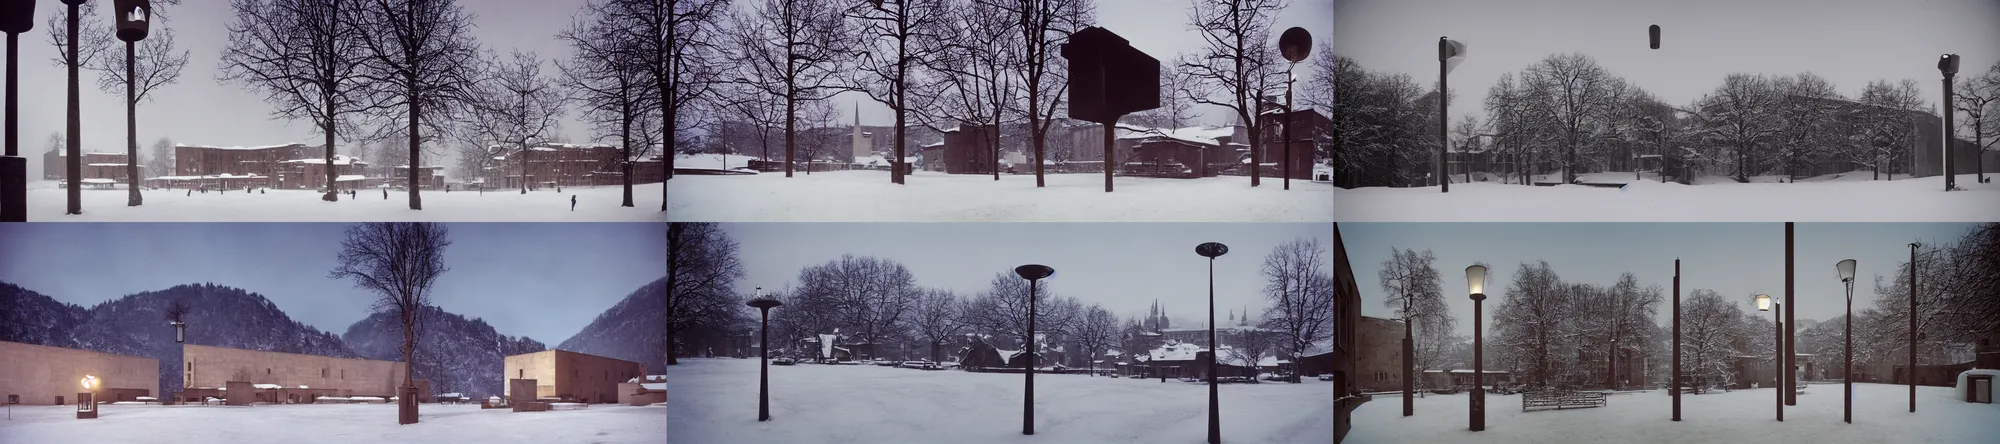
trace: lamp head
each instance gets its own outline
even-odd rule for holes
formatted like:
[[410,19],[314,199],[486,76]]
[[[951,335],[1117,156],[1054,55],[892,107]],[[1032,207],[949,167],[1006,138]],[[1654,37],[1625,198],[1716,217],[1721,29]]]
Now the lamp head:
[[97,377],[91,375],[87,375],[80,380],[80,383],[85,391],[93,391],[102,384]]
[[1661,27],[1656,24],[1654,25],[1650,25],[1648,29],[1650,44],[1650,48],[1656,50],[1660,48],[1661,42]]
[[119,40],[126,42],[136,42],[147,38],[150,23],[153,19],[149,0],[113,0],[116,29],[116,35]]
[[1470,266],[1465,269],[1466,278],[1468,283],[1469,290],[1469,294],[1476,295],[1483,295],[1484,291],[1484,286],[1487,269],[1484,265],[1475,264]]
[[0,0],[0,32],[13,33],[22,33],[32,30],[34,23],[34,14],[35,4],[39,0]]
[[1225,255],[1228,251],[1228,247],[1223,244],[1215,242],[1208,242],[1198,245],[1195,249],[1198,255],[1205,257],[1213,258]]
[[1943,54],[1938,63],[1938,68],[1944,76],[1953,76],[1959,72],[1960,58],[1957,54]]
[[1846,282],[1850,283],[1854,281],[1856,262],[1853,258],[1840,261],[1837,265],[1838,275],[1842,282]]
[[1021,277],[1031,281],[1035,281],[1053,276],[1055,271],[1052,267],[1036,264],[1029,264],[1016,267],[1015,272]]
[[1776,303],[1771,296],[1767,294],[1759,294],[1754,297],[1757,310],[1762,311],[1770,311]]
[[1281,54],[1286,60],[1295,63],[1305,60],[1309,55],[1311,47],[1311,34],[1306,30],[1299,27],[1292,27],[1283,32],[1279,39],[1278,44]]
[[771,298],[759,296],[746,302],[746,305],[761,309],[767,309],[778,307],[783,305],[781,301]]

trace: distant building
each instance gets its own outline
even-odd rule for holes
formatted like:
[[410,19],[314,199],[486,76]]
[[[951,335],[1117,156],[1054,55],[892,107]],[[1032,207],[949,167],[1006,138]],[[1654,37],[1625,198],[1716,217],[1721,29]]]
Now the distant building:
[[[253,402],[308,403],[325,396],[369,396],[387,399],[398,394],[396,388],[402,384],[408,366],[400,362],[334,357],[185,344],[182,348],[183,392],[177,395],[184,401],[198,402],[210,393],[229,396],[231,404]],[[232,384],[257,391],[246,396]],[[426,386],[419,396],[427,399],[429,394]]]
[[[1287,114],[1281,106],[1265,111],[1260,118],[1271,120],[1270,124],[1263,125],[1260,144],[1263,151],[1262,159],[1267,164],[1265,176],[1282,178],[1286,175],[1298,180],[1310,180],[1320,147],[1331,145],[1322,141],[1330,140],[1333,129],[1333,123],[1330,118],[1316,110],[1310,108],[1298,109]],[[1288,126],[1292,128],[1289,154],[1291,158],[1289,174],[1280,174],[1284,168],[1284,159],[1287,154],[1284,129]]]
[[[562,350],[547,350],[504,357],[504,379],[531,379],[536,381],[536,397],[552,397],[576,402],[593,403],[611,403],[619,401],[618,384],[644,375],[644,368],[640,363]],[[507,387],[506,397],[512,398],[511,387]]]
[[72,405],[76,403],[76,394],[83,391],[81,381],[86,376],[95,376],[101,385],[94,396],[101,401],[133,401],[139,396],[158,396],[160,363],[155,359],[66,348],[0,341],[0,394],[7,397],[6,401],[29,405]]
[[[126,152],[115,152],[97,151],[84,153],[84,163],[81,168],[81,179],[109,179],[119,183],[130,183],[126,176],[127,156]],[[61,180],[66,178],[66,168],[69,160],[66,151],[62,149],[54,149],[45,153],[43,161],[45,180]],[[144,165],[140,165],[142,178],[147,175]]]

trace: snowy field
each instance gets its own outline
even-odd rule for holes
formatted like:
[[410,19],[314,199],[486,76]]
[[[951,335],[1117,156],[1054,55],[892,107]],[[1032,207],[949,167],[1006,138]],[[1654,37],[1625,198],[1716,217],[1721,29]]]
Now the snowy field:
[[1578,185],[1540,186],[1506,185],[1494,183],[1453,184],[1449,193],[1441,193],[1437,187],[1403,188],[1367,188],[1333,191],[1337,220],[1345,222],[1841,222],[1983,222],[2000,220],[2000,180],[1985,184],[1975,183],[1975,175],[1959,175],[1956,185],[1966,191],[1944,192],[1942,177],[1873,182],[1865,171],[1790,183],[1712,183],[1695,186],[1637,180],[1621,188],[1604,188]]
[[2000,431],[2000,404],[1972,404],[1953,397],[1952,387],[1918,387],[1918,413],[1907,412],[1907,385],[1856,383],[1852,425],[1842,422],[1842,398],[1839,384],[1814,384],[1786,410],[1784,423],[1775,421],[1774,393],[1767,388],[1682,396],[1682,422],[1671,422],[1671,399],[1661,390],[1611,395],[1606,407],[1522,412],[1520,395],[1488,395],[1486,431],[1469,432],[1467,395],[1428,395],[1415,401],[1415,416],[1401,417],[1401,398],[1397,395],[1377,396],[1354,411],[1353,426],[1344,443],[1470,443],[1493,444],[1632,443],[1991,443]]
[[[137,207],[126,206],[128,189],[84,189],[82,215],[66,215],[67,193],[53,181],[30,182],[28,194],[29,221],[42,222],[198,222],[214,221],[271,222],[296,221],[330,222],[421,221],[452,222],[607,222],[662,221],[666,217],[660,210],[662,195],[661,184],[634,185],[634,207],[622,207],[622,186],[564,187],[561,193],[546,189],[520,194],[519,190],[454,191],[422,191],[423,211],[409,210],[407,193],[391,190],[386,200],[379,189],[358,191],[358,200],[342,196],[339,202],[324,202],[319,192],[308,190],[270,190],[263,194],[235,191],[188,194],[184,189],[143,190],[144,204]],[[576,195],[577,207],[571,212],[570,199]]]
[[90,443],[97,444],[179,442],[204,443],[636,443],[656,444],[663,442],[664,407],[594,404],[582,410],[513,413],[506,409],[481,410],[478,405],[421,405],[419,424],[397,425],[394,404],[364,405],[179,406],[137,405],[102,406],[98,419],[76,420],[74,406],[12,406],[12,420],[0,422],[0,443]]
[[[929,371],[865,365],[830,366],[807,364],[770,367],[771,422],[757,422],[757,359],[684,359],[669,368],[668,434],[672,442],[727,444],[736,443],[1197,443],[1205,441],[1207,430],[1207,385],[1181,382],[1068,375],[1036,375],[1035,436],[1021,435],[1023,375],[1017,374],[971,373],[953,370]],[[1305,383],[1226,384],[1220,387],[1221,431],[1226,443],[1326,443],[1332,440],[1331,383],[1308,378]]]
[[677,175],[668,190],[672,221],[737,222],[824,221],[858,222],[1063,221],[1118,222],[1322,222],[1332,220],[1334,187],[1327,183],[1293,179],[1290,191],[1283,190],[1281,179],[1264,178],[1260,187],[1251,188],[1247,177],[1217,177],[1193,179],[1115,177],[1113,193],[1103,192],[1103,174],[1045,174],[1046,188],[1036,188],[1033,174],[1002,175],[996,183],[991,175],[966,175],[919,171],[908,177],[905,185],[890,184],[888,170],[817,171],[809,175],[797,170],[789,180],[781,172],[750,175]]

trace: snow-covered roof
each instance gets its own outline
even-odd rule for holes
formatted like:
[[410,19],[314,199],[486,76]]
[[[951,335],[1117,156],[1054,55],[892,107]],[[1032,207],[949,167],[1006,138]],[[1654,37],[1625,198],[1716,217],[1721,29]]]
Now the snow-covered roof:
[[1191,360],[1195,359],[1198,352],[1207,350],[1205,348],[1193,343],[1174,343],[1164,345],[1148,352],[1147,356],[1151,361],[1170,360]]
[[105,184],[116,183],[116,181],[112,179],[104,178],[86,178],[81,180],[82,183],[97,184]]
[[366,179],[366,176],[362,175],[341,175],[335,178],[335,182],[342,182],[357,181]]
[[258,384],[253,384],[253,387],[259,389],[282,389],[283,386],[276,384],[260,383]]
[[[87,166],[110,167],[124,167],[129,165],[126,163],[91,163]],[[145,168],[145,165],[136,165],[140,168]]]
[[[405,164],[392,167],[392,169],[409,169],[411,165]],[[421,166],[420,169],[441,169],[445,167],[439,166]]]
[[[368,163],[358,158],[337,154],[333,156],[333,165],[368,165]],[[309,164],[324,164],[328,161],[323,157],[315,158],[297,159],[281,161],[280,163]]]
[[666,390],[666,383],[642,383],[641,386],[642,388],[650,390]]
[[306,145],[296,142],[277,145],[249,146],[219,146],[197,145],[177,145],[176,148],[194,148],[213,149],[236,150],[255,150],[281,148],[296,147],[305,147]]
[[1175,140],[1209,146],[1220,146],[1219,139],[1223,137],[1235,135],[1235,128],[1231,126],[1201,127],[1191,127],[1176,129],[1162,129],[1137,127],[1127,130],[1128,125],[1120,124],[1121,135],[1117,138],[1132,140],[1157,139]]

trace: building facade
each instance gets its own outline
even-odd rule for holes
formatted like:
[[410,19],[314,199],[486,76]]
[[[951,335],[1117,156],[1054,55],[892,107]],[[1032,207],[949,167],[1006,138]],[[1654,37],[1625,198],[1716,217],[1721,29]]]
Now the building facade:
[[[129,183],[126,177],[127,153],[121,152],[94,151],[84,153],[84,163],[81,169],[81,179],[110,179],[118,183]],[[44,180],[61,180],[66,178],[65,169],[70,161],[64,149],[52,149],[43,155]],[[142,178],[148,175],[144,165],[140,165]]]
[[[644,367],[639,363],[562,350],[547,350],[539,352],[504,357],[504,379],[531,379],[536,381],[536,397],[551,397],[586,403],[609,403],[618,401],[618,384],[633,378],[644,376]],[[512,386],[506,389],[511,400]]]
[[1362,391],[1402,391],[1404,375],[1403,362],[1403,325],[1401,321],[1362,316],[1358,326],[1357,336],[1358,355],[1356,365],[1359,386]]
[[[1261,158],[1267,164],[1275,164],[1264,167],[1266,174],[1276,174],[1280,179],[1286,176],[1299,180],[1310,180],[1316,160],[1324,156],[1319,154],[1320,147],[1326,147],[1329,152],[1333,124],[1330,118],[1316,110],[1308,108],[1286,113],[1280,109],[1266,112],[1262,118],[1272,120],[1272,124],[1262,125],[1260,148],[1263,152]],[[1284,130],[1287,126],[1291,128],[1291,139],[1288,151]],[[1284,172],[1286,154],[1290,155],[1290,172]]]
[[317,390],[315,396],[335,395],[342,396],[372,396],[386,398],[395,396],[407,370],[406,364],[399,362],[333,357],[183,344],[183,386],[190,392],[200,389],[228,388],[231,383],[267,384],[287,388]]
[[28,405],[54,405],[75,404],[77,394],[84,391],[80,381],[86,376],[95,376],[103,387],[96,391],[99,400],[110,401],[130,400],[137,396],[157,396],[159,388],[160,362],[155,359],[57,347],[0,341],[0,395],[7,395],[8,401]]
[[[621,147],[607,144],[568,144],[544,143],[531,146],[526,151],[516,148],[489,147],[489,151],[496,152],[493,165],[489,166],[483,183],[489,188],[522,188],[524,178],[529,189],[563,186],[592,186],[623,185],[622,159],[624,151]],[[633,183],[637,184],[663,182],[665,174],[662,155],[632,160]],[[436,182],[440,187],[443,183],[440,177]],[[442,174],[434,171],[433,175]]]
[[[1334,443],[1340,443],[1352,425],[1352,412],[1362,404],[1367,402],[1372,398],[1362,394],[1356,380],[1359,373],[1355,363],[1360,354],[1359,329],[1361,322],[1361,305],[1358,287],[1338,224],[1334,224],[1333,238],[1334,260],[1334,291],[1331,365],[1330,370],[1333,375],[1334,393]],[[1309,369],[1319,360],[1309,356],[1301,360],[1301,370]]]

